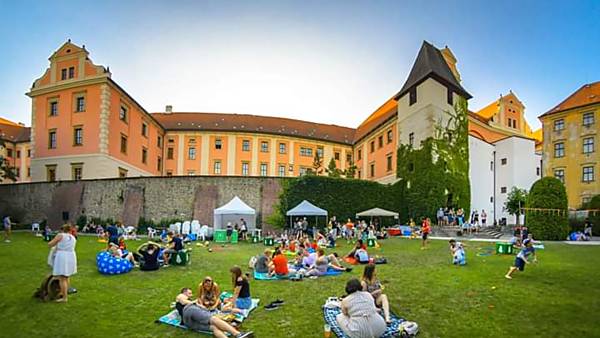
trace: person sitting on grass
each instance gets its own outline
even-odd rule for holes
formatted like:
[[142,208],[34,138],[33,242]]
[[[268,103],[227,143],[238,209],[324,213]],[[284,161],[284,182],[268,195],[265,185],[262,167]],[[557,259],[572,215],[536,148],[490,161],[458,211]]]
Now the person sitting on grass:
[[116,244],[112,243],[110,243],[108,251],[113,257],[124,259],[128,260],[131,264],[137,267],[139,265],[135,262],[133,254],[129,252],[125,254],[123,252]]
[[160,265],[158,260],[160,251],[160,246],[156,243],[150,241],[150,242],[145,243],[140,246],[137,251],[141,257],[140,262],[141,260],[140,269],[142,271],[154,271],[159,269]]
[[391,323],[390,313],[389,306],[389,301],[387,295],[383,294],[383,290],[384,288],[377,277],[375,264],[371,263],[366,265],[363,273],[361,283],[363,287],[363,291],[366,291],[370,293],[374,299],[377,307],[382,309],[384,313],[384,318],[387,324]]
[[341,313],[336,316],[336,321],[344,333],[351,338],[356,338],[379,337],[384,334],[387,328],[386,322],[379,314],[375,305],[373,296],[368,292],[363,290],[363,286],[358,279],[352,278],[347,283],[345,289],[347,295],[341,302]]
[[450,249],[453,259],[453,264],[456,265],[465,265],[466,263],[466,255],[465,253],[463,244],[453,239],[451,239],[450,241],[449,239]]
[[269,276],[286,277],[290,274],[295,274],[296,270],[288,268],[288,263],[287,258],[283,255],[279,249],[276,249],[272,260],[269,265]]
[[320,247],[317,251],[317,258],[314,266],[310,268],[310,269],[307,273],[308,276],[322,276],[326,274],[330,266],[333,270],[341,271],[348,271],[346,268],[341,266],[337,260],[334,254],[329,255],[325,255],[324,249]]
[[366,250],[366,247],[362,240],[358,240],[353,248],[345,257],[348,257],[355,258],[356,252],[358,249]]
[[232,337],[241,338],[246,338],[253,337],[253,331],[243,332],[239,331],[228,323],[212,314],[209,310],[204,307],[198,300],[194,301],[191,300],[192,292],[190,288],[183,288],[180,293],[176,298],[176,308],[180,315],[182,324],[193,330],[197,331],[212,332],[213,335],[218,338],[227,338],[229,333]]
[[533,257],[533,262],[537,264],[537,258],[535,253],[535,249],[531,240],[527,239],[523,242],[524,248],[520,251],[518,255],[516,256],[514,265],[510,267],[509,272],[504,276],[508,279],[512,279],[512,274],[517,270],[524,271],[525,265],[530,263],[530,260],[528,258],[531,254]]
[[269,271],[269,264],[271,260],[271,256],[272,254],[270,249],[265,249],[264,253],[258,257],[255,264],[254,269],[257,273],[268,273]]
[[[232,282],[234,289],[232,297],[224,299],[224,303],[229,303],[232,308],[232,311],[238,313],[242,310],[246,310],[250,309],[252,305],[252,301],[250,293],[250,287],[248,279],[245,275],[242,274],[242,269],[238,266],[233,266],[230,270],[232,277]],[[228,308],[225,305],[224,308]]]
[[164,250],[163,254],[164,266],[169,266],[168,262],[172,254],[173,254],[177,255],[179,251],[183,250],[183,242],[181,238],[179,233],[175,234],[170,233],[171,236],[173,236],[171,242],[170,240],[168,249]]
[[218,285],[214,282],[210,276],[206,276],[202,282],[198,286],[198,302],[202,304],[205,308],[211,311],[217,309],[220,304],[220,291]]

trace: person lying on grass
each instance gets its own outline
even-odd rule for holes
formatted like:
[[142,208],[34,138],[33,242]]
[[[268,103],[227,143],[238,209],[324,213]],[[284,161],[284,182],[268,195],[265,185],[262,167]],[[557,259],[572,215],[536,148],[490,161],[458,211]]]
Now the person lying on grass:
[[371,263],[366,265],[363,273],[361,283],[364,291],[369,292],[374,299],[377,307],[382,309],[384,313],[384,318],[387,324],[391,323],[388,296],[382,293],[384,288],[383,286],[377,277],[375,264]]
[[288,263],[287,259],[279,249],[276,249],[274,255],[274,256],[269,265],[269,276],[286,277],[291,274],[296,274],[296,270],[288,268]]
[[215,316],[197,300],[192,302],[192,290],[189,288],[183,288],[180,293],[176,298],[176,308],[182,320],[181,321],[184,325],[193,330],[198,331],[207,331],[212,332],[215,337],[220,338],[226,338],[228,333],[237,338],[246,338],[253,337],[253,331],[241,332],[223,320]]
[[230,269],[230,271],[232,278],[232,282],[234,289],[232,297],[223,299],[224,303],[228,303],[223,306],[223,309],[230,309],[234,312],[238,313],[242,310],[250,309],[252,305],[252,301],[250,293],[250,287],[249,282],[247,276],[243,275],[240,266],[235,266]]
[[508,279],[512,279],[512,274],[517,270],[524,271],[525,265],[530,263],[528,257],[532,255],[533,257],[533,262],[537,264],[537,258],[535,253],[535,249],[533,246],[533,241],[529,240],[530,239],[525,239],[523,243],[524,247],[519,253],[516,257],[514,265],[510,267],[508,273],[504,276]]
[[218,308],[221,303],[220,298],[220,291],[218,285],[213,280],[210,276],[206,276],[202,282],[198,286],[198,302],[202,304],[205,308],[211,311]]
[[131,264],[137,267],[139,265],[135,262],[133,254],[131,252],[127,252],[125,255],[123,252],[119,247],[119,246],[113,243],[111,243],[110,242],[108,251],[113,257],[120,258],[128,260]]
[[351,271],[344,267],[342,267],[334,254],[326,255],[323,248],[319,248],[317,251],[317,257],[315,265],[307,272],[307,276],[322,276],[326,274],[330,266],[333,270],[341,271]]

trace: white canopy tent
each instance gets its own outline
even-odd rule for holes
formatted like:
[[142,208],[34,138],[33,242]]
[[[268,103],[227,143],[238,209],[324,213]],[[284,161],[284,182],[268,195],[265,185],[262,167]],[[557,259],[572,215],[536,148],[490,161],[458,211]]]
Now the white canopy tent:
[[292,225],[292,216],[315,216],[315,221],[317,220],[318,216],[322,216],[327,217],[329,212],[316,206],[304,199],[303,201],[293,208],[287,211],[286,215],[290,217],[290,225]]
[[363,217],[393,217],[397,218],[399,217],[399,213],[379,208],[373,208],[356,214],[356,218]]
[[214,210],[214,230],[226,228],[227,223],[230,222],[233,224],[237,222],[240,226],[240,219],[243,218],[246,222],[249,232],[256,228],[256,221],[255,210],[250,207],[237,196],[236,196],[226,204]]

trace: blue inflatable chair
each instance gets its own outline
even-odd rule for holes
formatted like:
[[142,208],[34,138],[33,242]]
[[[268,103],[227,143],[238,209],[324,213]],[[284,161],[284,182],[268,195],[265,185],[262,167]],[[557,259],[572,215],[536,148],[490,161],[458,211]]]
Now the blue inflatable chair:
[[98,270],[101,274],[110,275],[114,275],[123,274],[128,272],[132,270],[133,264],[129,260],[120,258],[113,257],[111,254],[105,251],[103,251],[99,253],[98,252],[96,261]]

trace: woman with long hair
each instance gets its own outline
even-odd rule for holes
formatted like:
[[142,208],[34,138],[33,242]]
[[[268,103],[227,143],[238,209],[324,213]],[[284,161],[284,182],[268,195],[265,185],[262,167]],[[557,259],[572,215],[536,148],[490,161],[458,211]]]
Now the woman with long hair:
[[234,288],[233,295],[229,300],[233,305],[235,310],[241,310],[250,309],[252,305],[252,301],[250,293],[250,287],[249,282],[246,276],[242,272],[241,268],[238,266],[233,266],[230,270],[232,277],[232,284]]
[[52,265],[53,269],[52,275],[58,277],[59,281],[61,297],[55,301],[60,302],[67,302],[69,284],[71,276],[77,273],[77,258],[75,252],[76,241],[75,237],[70,234],[71,227],[68,223],[62,226],[61,231],[53,240],[48,243],[49,248],[55,248],[55,254]]
[[205,308],[209,310],[213,310],[217,308],[220,304],[220,291],[218,285],[214,282],[210,276],[206,276],[202,282],[198,286],[198,302],[202,304]]
[[364,291],[369,292],[373,297],[375,301],[376,306],[383,309],[385,319],[386,323],[391,323],[389,307],[389,301],[387,295],[383,294],[383,287],[378,278],[377,277],[375,264],[369,263],[371,264],[366,265],[363,274],[361,283]]

